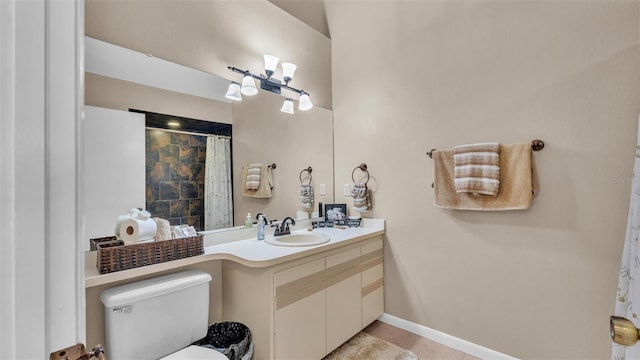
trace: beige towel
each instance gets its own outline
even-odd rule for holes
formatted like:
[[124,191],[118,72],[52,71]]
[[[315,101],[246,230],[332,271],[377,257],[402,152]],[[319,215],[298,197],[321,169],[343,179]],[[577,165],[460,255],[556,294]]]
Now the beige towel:
[[[244,186],[242,190],[242,195],[244,196],[256,198],[271,198],[274,185],[272,173],[272,169],[266,165],[261,165],[260,170],[261,174],[266,174],[265,176],[261,176],[261,180],[258,189],[253,190],[247,189]],[[248,166],[243,166],[242,171],[242,179],[247,179],[248,171]]]
[[454,147],[453,156],[454,164],[455,188],[457,193],[470,193],[477,196],[498,196],[500,185],[500,175],[499,143],[493,143],[481,143],[461,145]]
[[453,154],[453,150],[438,150],[433,152],[434,162],[434,207],[465,210],[497,211],[526,209],[530,207],[532,199],[538,192],[538,182],[532,155],[531,142],[516,144],[500,144],[500,191],[496,197],[483,197],[475,196],[469,193],[456,193]]

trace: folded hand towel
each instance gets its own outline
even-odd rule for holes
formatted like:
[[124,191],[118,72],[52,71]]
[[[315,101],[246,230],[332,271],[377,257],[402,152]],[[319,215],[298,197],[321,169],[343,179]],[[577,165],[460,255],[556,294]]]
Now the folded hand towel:
[[256,190],[259,188],[261,179],[261,164],[251,164],[247,166],[246,176],[244,176],[245,182],[245,188],[248,190]]
[[538,187],[538,182],[532,155],[531,143],[500,144],[500,191],[496,197],[476,196],[470,193],[457,193],[455,186],[454,150],[438,150],[433,152],[434,164],[434,206],[444,208],[463,210],[472,210],[493,211],[526,209],[530,207],[533,196],[537,195]]
[[[260,171],[262,175],[260,180],[258,189],[246,189],[246,187],[242,187],[242,195],[244,196],[256,198],[268,198],[272,197],[272,190],[274,187],[274,183],[273,178],[272,169],[266,165],[260,165]],[[243,166],[242,171],[243,173],[241,178],[246,179],[248,176],[248,166]]]
[[497,196],[500,188],[500,179],[499,175],[500,171],[499,153],[500,149],[498,143],[479,143],[473,144],[461,145],[454,147],[454,164],[455,188],[457,193],[470,193],[477,196],[483,195],[490,196]]

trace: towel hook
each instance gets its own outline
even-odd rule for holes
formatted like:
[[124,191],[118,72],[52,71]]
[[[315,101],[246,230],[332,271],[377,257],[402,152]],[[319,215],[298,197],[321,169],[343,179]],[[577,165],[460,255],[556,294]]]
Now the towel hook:
[[267,166],[272,169],[276,169],[276,164],[274,163],[270,165]]
[[309,166],[308,168],[302,170],[299,175],[300,183],[303,184],[302,176],[304,172],[307,172],[308,174],[309,180],[309,184],[311,184],[312,180],[312,167]]
[[365,181],[365,185],[368,183],[369,179],[369,173],[367,167],[368,166],[364,163],[361,163],[361,164],[353,169],[352,174],[352,179],[355,184],[356,182],[354,178],[354,174],[357,169],[359,169],[367,175],[367,180]]

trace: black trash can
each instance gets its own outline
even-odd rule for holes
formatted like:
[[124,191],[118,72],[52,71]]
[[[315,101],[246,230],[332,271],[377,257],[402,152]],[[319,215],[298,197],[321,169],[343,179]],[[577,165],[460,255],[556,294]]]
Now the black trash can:
[[251,334],[249,328],[244,324],[237,322],[222,322],[213,324],[209,328],[206,337],[193,343],[195,345],[214,349],[222,353],[230,360],[249,360],[252,358],[254,345],[251,338]]

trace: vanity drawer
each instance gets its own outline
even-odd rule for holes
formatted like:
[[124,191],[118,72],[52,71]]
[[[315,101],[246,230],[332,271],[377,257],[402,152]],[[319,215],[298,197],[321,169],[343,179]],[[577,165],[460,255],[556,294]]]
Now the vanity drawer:
[[273,278],[274,293],[276,297],[284,296],[311,286],[324,280],[325,274],[325,259],[321,258],[313,261],[302,264],[280,271],[274,273]]

